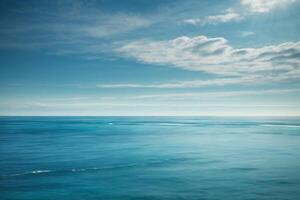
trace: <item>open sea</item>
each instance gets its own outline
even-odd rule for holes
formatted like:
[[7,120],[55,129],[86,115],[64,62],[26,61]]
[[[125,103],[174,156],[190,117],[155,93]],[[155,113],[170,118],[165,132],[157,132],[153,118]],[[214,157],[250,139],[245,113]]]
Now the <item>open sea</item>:
[[135,200],[139,199],[148,200],[157,200],[161,199],[172,200],[262,200],[300,200],[300,118],[208,117],[0,117],[0,200]]

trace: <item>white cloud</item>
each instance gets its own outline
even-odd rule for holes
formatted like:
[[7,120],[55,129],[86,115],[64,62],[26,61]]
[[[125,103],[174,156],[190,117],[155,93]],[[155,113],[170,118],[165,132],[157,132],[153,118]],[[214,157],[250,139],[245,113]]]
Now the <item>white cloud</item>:
[[211,24],[215,25],[221,23],[225,23],[233,21],[238,21],[242,19],[242,16],[230,9],[229,9],[225,12],[227,13],[217,15],[207,16],[206,17],[202,19],[196,18],[189,19],[182,21],[185,23],[195,25],[202,25]]
[[[184,20],[183,19],[183,23],[194,25],[199,25],[203,26],[209,24],[216,25],[221,23],[234,22],[242,20],[250,13],[267,13],[274,9],[289,5],[290,4],[295,2],[298,0],[240,0],[240,5],[243,7],[240,10],[244,8],[246,9],[246,11],[240,12],[236,12],[234,9],[230,8],[225,11],[225,13],[223,13],[215,15],[207,16],[203,18],[192,18]],[[251,35],[248,31],[249,35],[246,32],[244,36],[248,36]],[[248,11],[250,12],[245,12]]]
[[186,70],[201,71],[214,74],[246,76],[253,75],[276,76],[280,73],[280,76],[287,75],[292,75],[299,72],[300,64],[300,42],[288,42],[270,46],[266,46],[259,48],[235,48],[228,44],[227,40],[223,38],[209,38],[205,36],[188,37],[184,36],[172,40],[160,41],[156,41],[142,40],[129,43],[118,48],[117,51],[126,56],[136,59],[141,62],[168,66],[172,66]]
[[269,12],[274,9],[279,7],[282,6],[292,3],[296,2],[296,0],[241,0],[241,4],[246,7],[252,12],[261,13],[265,13]]

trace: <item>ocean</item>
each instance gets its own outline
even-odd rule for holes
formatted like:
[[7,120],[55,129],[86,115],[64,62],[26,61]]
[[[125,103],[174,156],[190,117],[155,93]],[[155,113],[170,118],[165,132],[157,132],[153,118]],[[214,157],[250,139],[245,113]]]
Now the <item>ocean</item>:
[[161,199],[172,200],[232,200],[236,199],[247,200],[258,200],[262,199],[279,200],[300,200],[300,118],[234,117],[0,117],[0,200],[125,200],[150,199],[157,200]]

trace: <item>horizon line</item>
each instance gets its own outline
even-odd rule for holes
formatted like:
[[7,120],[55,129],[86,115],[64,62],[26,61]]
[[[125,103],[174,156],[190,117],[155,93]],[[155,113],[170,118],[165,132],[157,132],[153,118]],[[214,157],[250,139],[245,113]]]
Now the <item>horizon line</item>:
[[0,115],[0,117],[300,117],[300,115]]

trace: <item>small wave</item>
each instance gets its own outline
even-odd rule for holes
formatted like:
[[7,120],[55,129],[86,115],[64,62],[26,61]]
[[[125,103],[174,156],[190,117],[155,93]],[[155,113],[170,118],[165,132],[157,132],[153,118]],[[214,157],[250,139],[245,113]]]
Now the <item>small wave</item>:
[[71,169],[72,172],[79,172],[86,171],[88,169]]
[[33,174],[46,173],[51,172],[51,170],[38,170],[30,172]]
[[183,161],[187,159],[182,158],[178,158],[176,159],[169,159],[153,160],[148,162],[142,163],[135,163],[123,164],[107,166],[100,167],[82,168],[65,169],[57,170],[37,170],[21,173],[14,174],[4,175],[4,177],[26,176],[27,175],[40,175],[48,173],[75,173],[80,172],[95,171],[108,170],[112,170],[124,168],[139,167],[150,166],[154,165],[163,164],[167,162],[176,161]]
[[300,128],[300,125],[294,125],[280,124],[262,124],[259,126],[270,127],[280,127],[295,128]]
[[51,170],[35,170],[33,171],[32,171],[21,173],[6,175],[9,176],[20,176],[25,175],[36,174],[49,173],[53,171]]

